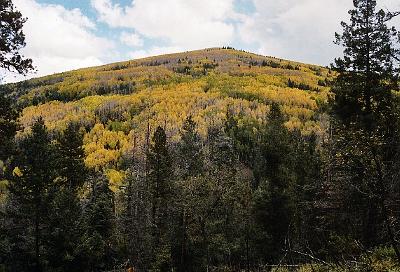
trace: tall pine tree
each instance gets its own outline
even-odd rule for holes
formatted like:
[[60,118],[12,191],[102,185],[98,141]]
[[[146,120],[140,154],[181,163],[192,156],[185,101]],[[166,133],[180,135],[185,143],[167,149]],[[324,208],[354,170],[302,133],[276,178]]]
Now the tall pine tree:
[[[390,207],[393,200],[388,197],[390,190],[397,181],[393,179],[396,150],[399,145],[398,138],[398,116],[394,102],[392,91],[398,89],[397,83],[398,59],[398,48],[395,43],[399,34],[394,27],[386,25],[396,14],[377,9],[377,2],[373,0],[354,0],[354,9],[348,11],[351,17],[349,24],[342,22],[343,34],[336,34],[337,44],[344,46],[344,57],[336,59],[333,66],[339,74],[333,84],[332,91],[334,95],[331,103],[332,109],[336,160],[335,165],[336,181],[341,183],[341,187],[347,189],[337,194],[341,200],[348,222],[352,222],[348,228],[343,230],[357,240],[361,240],[365,247],[371,247],[380,243],[380,233],[384,232],[390,241],[400,261],[400,254],[395,237],[391,218],[394,214]],[[342,227],[350,224],[342,224]]]
[[284,126],[284,117],[278,105],[272,103],[268,119],[267,127],[262,133],[259,145],[260,152],[258,165],[256,169],[257,175],[263,177],[256,193],[254,211],[257,222],[261,229],[263,234],[259,238],[260,246],[260,250],[269,254],[261,254],[266,257],[266,262],[274,262],[281,254],[281,250],[286,247],[285,243],[291,222],[292,214],[291,192],[294,178],[291,160],[293,153],[293,149],[291,143],[292,139],[290,133]]
[[78,250],[84,260],[82,263],[82,270],[89,271],[96,271],[108,269],[112,262],[112,254],[113,250],[112,245],[112,237],[114,226],[114,211],[113,193],[109,187],[109,183],[106,177],[102,175],[96,175],[91,177],[92,187],[87,203],[83,208],[83,222],[85,230],[81,244]]
[[18,114],[16,110],[12,106],[11,99],[8,98],[0,94],[0,178],[4,171],[8,161],[12,154],[15,146],[14,143],[14,139],[17,129],[17,121]]
[[52,191],[53,182],[56,176],[54,164],[55,158],[54,146],[52,145],[46,128],[43,119],[39,118],[32,127],[32,133],[23,140],[20,145],[14,163],[16,170],[10,182],[10,200],[8,212],[14,229],[10,235],[10,240],[12,240],[12,259],[16,258],[15,263],[20,265],[26,269],[36,271],[42,271],[44,266],[43,251],[45,245],[45,241],[44,233],[48,231],[47,219],[49,214],[50,203],[53,196]]
[[57,145],[59,154],[58,165],[57,165],[59,173],[62,179],[62,185],[72,190],[76,190],[83,185],[87,171],[85,167],[84,160],[85,156],[83,148],[83,134],[81,130],[81,126],[77,123],[69,123],[62,136],[60,137]]
[[47,235],[47,255],[49,266],[52,270],[63,271],[74,271],[79,270],[83,260],[81,252],[78,250],[84,230],[81,218],[82,213],[80,200],[78,194],[85,180],[87,170],[84,164],[83,137],[79,124],[73,123],[69,123],[65,131],[59,138],[56,146],[57,150],[57,157],[55,163],[57,170],[57,180],[54,190],[54,197],[49,204],[51,211],[48,218],[49,231]]
[[171,196],[173,184],[171,179],[173,174],[171,157],[168,148],[166,134],[163,128],[159,126],[154,133],[153,142],[147,155],[148,165],[148,179],[152,201],[152,216],[153,232],[154,246],[153,244],[155,260],[153,265],[153,269],[164,271],[168,271],[171,266],[171,251],[169,245],[169,235],[168,228],[170,220],[171,200]]
[[193,120],[192,116],[189,116],[185,121],[181,133],[181,140],[178,146],[178,156],[180,156],[178,163],[181,171],[181,175],[185,178],[191,176],[195,176],[201,173],[203,169],[203,160],[202,147],[200,137],[196,129],[197,124]]

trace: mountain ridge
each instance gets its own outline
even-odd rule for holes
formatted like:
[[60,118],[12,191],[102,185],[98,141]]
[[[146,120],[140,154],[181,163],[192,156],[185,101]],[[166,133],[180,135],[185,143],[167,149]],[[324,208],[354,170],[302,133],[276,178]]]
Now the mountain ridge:
[[29,79],[23,80],[21,81],[25,81],[33,79],[37,79],[49,76],[54,76],[66,73],[78,71],[83,71],[89,69],[105,67],[112,65],[120,65],[131,62],[135,62],[151,60],[160,58],[165,57],[178,57],[181,55],[189,54],[189,55],[193,53],[200,52],[215,50],[228,50],[236,52],[240,52],[257,57],[266,58],[289,62],[294,63],[301,65],[305,65],[319,67],[323,67],[328,68],[321,65],[309,63],[305,63],[300,61],[296,61],[282,58],[266,55],[264,55],[248,51],[237,49],[230,47],[209,47],[211,48],[198,49],[172,53],[160,54],[149,56],[119,61],[97,65],[68,70],[67,71],[59,72],[47,75],[40,76]]

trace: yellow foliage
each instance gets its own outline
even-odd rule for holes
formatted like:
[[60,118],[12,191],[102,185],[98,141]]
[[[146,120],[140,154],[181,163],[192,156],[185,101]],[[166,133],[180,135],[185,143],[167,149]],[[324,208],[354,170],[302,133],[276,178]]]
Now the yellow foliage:
[[13,170],[13,175],[18,177],[22,177],[23,175],[23,174],[19,167],[15,167]]
[[96,124],[93,128],[89,133],[85,135],[84,140],[84,148],[86,156],[85,162],[86,166],[90,168],[101,169],[112,166],[116,167],[120,158],[124,151],[128,150],[130,146],[128,136],[121,132],[110,131],[104,128],[103,124]]
[[[332,79],[334,75],[328,69],[234,50],[224,50],[216,48],[154,57],[71,71],[28,81],[29,89],[20,99],[26,103],[40,97],[41,105],[25,107],[19,120],[23,127],[19,135],[28,132],[31,125],[39,116],[43,117],[49,130],[62,131],[70,121],[81,123],[88,131],[84,138],[85,162],[88,167],[98,169],[108,169],[117,167],[123,154],[131,151],[134,140],[138,145],[143,144],[148,126],[151,134],[158,125],[165,127],[170,141],[178,141],[180,128],[189,114],[197,122],[200,135],[205,137],[210,126],[223,126],[228,110],[246,119],[264,123],[271,103],[278,103],[288,118],[286,125],[290,130],[298,129],[305,134],[314,132],[320,135],[324,129],[317,120],[318,103],[326,101],[329,93],[329,88],[320,85],[320,81]],[[287,86],[289,80],[308,86],[311,90],[303,90]],[[54,100],[46,101],[51,95],[60,96],[65,102]]]
[[109,180],[110,188],[111,190],[115,192],[119,190],[120,190],[120,188],[124,183],[125,178],[126,176],[124,172],[122,171],[118,171],[114,169],[107,169],[105,173]]

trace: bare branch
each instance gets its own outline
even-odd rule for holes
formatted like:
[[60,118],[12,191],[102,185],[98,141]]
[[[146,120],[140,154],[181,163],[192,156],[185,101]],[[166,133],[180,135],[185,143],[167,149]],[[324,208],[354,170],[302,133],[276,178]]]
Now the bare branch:
[[293,253],[310,258],[311,260],[316,261],[323,264],[327,266],[331,266],[332,265],[328,263],[323,260],[320,259],[308,253],[301,252],[296,250],[285,250],[285,252],[290,253],[290,252]]
[[400,11],[394,12],[387,11],[386,16],[387,16],[384,20],[384,22],[387,22],[400,15]]
[[400,62],[400,57],[396,56],[397,55],[392,55],[392,57],[396,60]]

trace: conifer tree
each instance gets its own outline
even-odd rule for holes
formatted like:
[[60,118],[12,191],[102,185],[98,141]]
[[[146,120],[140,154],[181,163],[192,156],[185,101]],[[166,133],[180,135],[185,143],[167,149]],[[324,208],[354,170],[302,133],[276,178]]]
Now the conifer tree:
[[334,101],[332,106],[334,113],[347,123],[356,122],[362,128],[372,130],[387,124],[393,116],[393,103],[391,91],[397,88],[396,63],[399,51],[395,45],[399,34],[395,27],[390,27],[386,24],[396,15],[376,8],[377,4],[376,0],[354,0],[354,9],[349,11],[351,24],[342,22],[343,34],[336,33],[336,44],[344,46],[344,56],[335,60],[334,68],[339,74],[333,85]]
[[13,148],[15,147],[14,142],[14,137],[16,133],[17,127],[17,123],[16,118],[17,120],[18,115],[16,111],[12,106],[10,99],[0,94],[0,177],[1,177],[6,166],[8,160],[13,152]]
[[0,34],[1,32],[0,41],[0,68],[6,69],[10,71],[15,71],[21,74],[24,74],[33,69],[32,63],[31,59],[24,58],[20,51],[25,45],[25,36],[22,30],[22,28],[26,20],[19,11],[16,10],[12,1],[13,0],[2,0],[0,3]]
[[81,204],[77,196],[75,191],[57,186],[52,200],[49,205],[50,212],[47,219],[48,231],[47,229],[45,244],[45,255],[48,263],[47,265],[49,271],[82,271],[85,261],[80,250],[80,246],[84,232],[84,226],[81,221],[82,212],[81,209]]
[[156,130],[153,137],[153,142],[150,147],[150,150],[147,155],[148,163],[148,177],[150,184],[151,191],[153,199],[153,215],[154,225],[160,228],[163,223],[160,217],[164,213],[168,199],[171,193],[172,185],[171,179],[172,177],[172,164],[167,145],[166,135],[164,129],[159,126]]
[[263,178],[255,194],[255,214],[256,220],[263,232],[260,243],[262,252],[266,250],[269,254],[264,255],[268,262],[275,261],[280,255],[280,251],[286,247],[285,242],[286,236],[289,232],[292,216],[292,201],[291,194],[293,183],[293,171],[291,162],[292,154],[291,137],[284,125],[284,117],[278,105],[272,103],[268,119],[267,126],[261,137],[259,164],[257,171],[261,171],[257,174]]
[[191,260],[192,256],[192,249],[190,245],[190,239],[188,231],[195,215],[192,209],[194,198],[189,189],[204,172],[204,158],[202,142],[197,131],[197,125],[190,115],[185,121],[181,131],[181,140],[178,144],[177,152],[176,156],[177,160],[177,178],[173,204],[175,208],[173,216],[175,238],[172,242],[174,261],[175,265],[179,271],[187,271],[193,269]]
[[47,242],[47,254],[50,267],[55,270],[68,271],[74,271],[79,270],[82,260],[81,252],[77,250],[83,236],[84,226],[81,221],[81,204],[78,195],[78,191],[85,181],[86,173],[87,170],[84,164],[83,137],[79,124],[74,123],[69,123],[63,134],[59,137],[57,145],[57,156],[56,160],[57,174],[56,184],[54,190],[54,198],[49,204],[50,213],[48,219],[49,230]]
[[181,133],[181,139],[178,150],[180,158],[178,162],[180,168],[183,173],[182,174],[184,178],[190,176],[195,176],[201,173],[203,166],[202,157],[203,157],[200,137],[196,130],[197,125],[193,120],[192,116],[189,116],[185,121]]
[[162,271],[167,271],[171,265],[171,254],[169,244],[169,239],[168,226],[170,221],[171,199],[173,185],[172,180],[172,163],[168,149],[166,135],[164,129],[159,126],[154,133],[149,152],[147,153],[148,167],[148,179],[152,201],[152,216],[154,247],[154,252],[155,260],[153,265],[155,269],[159,269]]
[[[16,111],[12,108],[11,101],[2,94],[0,94],[0,197],[3,193],[4,197],[7,193],[7,183],[4,179],[10,174],[10,163],[12,159],[12,155],[15,154],[15,136],[17,128],[17,122],[16,120],[18,116]],[[3,263],[7,261],[10,246],[9,247],[8,230],[10,221],[4,209],[4,203],[1,203],[0,208],[0,263]]]
[[113,211],[114,207],[113,202],[113,193],[109,187],[109,183],[106,177],[102,175],[91,176],[92,187],[87,204],[83,208],[83,217],[85,232],[82,238],[81,247],[77,250],[81,254],[84,261],[81,265],[86,265],[86,269],[90,271],[95,271],[107,269],[110,265],[112,260],[112,235],[114,227],[114,216]]
[[119,247],[123,257],[132,265],[138,269],[148,270],[151,264],[152,254],[152,230],[153,230],[151,222],[151,198],[149,190],[149,186],[147,186],[146,182],[142,168],[137,161],[134,161],[127,171],[126,182],[124,187],[122,204],[123,206],[123,210],[118,219],[119,225],[118,223],[119,232],[122,237]]
[[[202,269],[209,269],[213,264],[214,259],[227,266],[233,265],[231,258],[233,256],[239,256],[234,262],[242,262],[245,248],[241,234],[246,233],[246,218],[241,216],[246,213],[246,204],[244,204],[248,191],[248,183],[240,177],[241,173],[240,163],[238,159],[238,155],[234,149],[234,141],[226,135],[223,129],[219,127],[213,127],[208,130],[207,147],[205,151],[205,165],[204,178],[195,179],[196,183],[190,186],[194,185],[198,187],[189,189],[197,191],[191,194],[196,198],[205,199],[201,204],[197,204],[195,216],[199,218],[198,227],[200,231],[197,240],[201,240],[201,247],[197,248],[195,252],[203,254]],[[198,262],[198,256],[194,255],[193,260]],[[199,266],[197,262],[192,265]]]
[[[16,239],[13,245],[16,258],[20,257],[25,259],[17,259],[17,263],[22,262],[25,269],[32,269],[35,271],[40,271],[44,268],[43,251],[45,244],[45,239],[44,234],[47,230],[47,220],[49,213],[50,202],[52,198],[52,188],[54,180],[56,176],[54,164],[54,148],[51,142],[46,128],[43,119],[39,118],[32,127],[32,133],[23,140],[19,147],[18,152],[13,164],[17,168],[10,182],[9,190],[11,199],[8,212],[14,226],[13,233],[10,235],[11,239]],[[22,256],[20,253],[27,254]],[[19,239],[23,236],[23,240]]]
[[83,136],[80,125],[76,123],[69,123],[66,129],[61,137],[60,137],[58,145],[59,157],[58,162],[58,170],[62,180],[64,186],[71,190],[75,190],[82,186],[85,180],[87,170],[85,167],[84,160],[85,156],[83,148]]
[[336,34],[337,44],[344,46],[344,57],[336,59],[333,67],[340,73],[332,85],[333,97],[331,103],[333,116],[332,121],[336,159],[335,179],[343,190],[337,193],[342,202],[347,221],[353,224],[340,224],[343,231],[357,240],[361,240],[365,247],[370,248],[380,243],[380,233],[386,233],[387,240],[391,243],[400,261],[400,254],[394,234],[392,220],[394,213],[388,208],[393,199],[389,199],[389,191],[396,186],[397,179],[393,179],[395,159],[398,145],[398,115],[394,102],[392,91],[397,89],[399,52],[396,43],[399,33],[394,27],[388,27],[388,23],[397,13],[386,12],[382,10],[377,10],[377,2],[373,0],[354,0],[354,9],[350,10],[350,24],[342,22],[343,34]]
[[255,164],[256,156],[256,147],[257,137],[256,132],[259,128],[258,122],[251,121],[243,122],[240,127],[237,120],[242,119],[242,113],[236,118],[229,109],[227,112],[227,119],[225,125],[225,129],[227,134],[233,139],[236,152],[237,152],[241,161],[242,162],[252,168],[254,168]]

